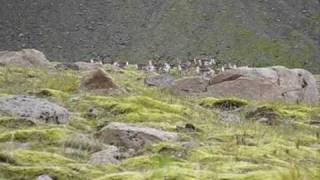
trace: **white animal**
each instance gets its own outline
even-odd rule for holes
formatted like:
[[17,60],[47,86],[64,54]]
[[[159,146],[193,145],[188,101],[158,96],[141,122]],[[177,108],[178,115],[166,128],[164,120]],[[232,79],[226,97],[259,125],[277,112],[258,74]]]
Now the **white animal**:
[[170,64],[166,63],[164,63],[164,66],[162,68],[165,73],[169,73],[171,68]]
[[204,66],[210,66],[212,64],[210,62],[206,61],[204,61]]
[[224,64],[221,68],[221,72],[225,72],[225,69]]
[[152,62],[151,60],[147,63],[150,65],[148,65],[146,70],[149,72],[155,72],[155,67]]
[[119,63],[118,62],[114,62],[113,65],[114,66],[119,67]]
[[208,72],[205,72],[203,76],[204,78],[209,80],[214,77],[215,73],[215,71],[214,70],[210,68]]
[[211,64],[212,65],[216,65],[216,62],[214,58],[213,58],[210,60]]
[[177,69],[180,73],[182,70],[182,68],[180,64],[178,64]]
[[201,67],[197,66],[195,71],[197,75],[198,74],[199,76],[200,72],[200,68]]

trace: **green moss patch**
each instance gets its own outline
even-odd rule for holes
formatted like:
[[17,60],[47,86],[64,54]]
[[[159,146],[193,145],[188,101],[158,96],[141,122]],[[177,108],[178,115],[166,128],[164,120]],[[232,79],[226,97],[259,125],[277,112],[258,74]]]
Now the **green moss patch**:
[[15,150],[17,151],[1,153],[3,157],[4,155],[8,156],[11,158],[7,158],[12,160],[16,163],[14,164],[23,165],[30,165],[35,164],[40,165],[44,165],[48,164],[53,165],[62,165],[68,163],[74,163],[74,160],[69,159],[64,157],[63,156],[52,153],[35,151],[27,150]]
[[162,156],[166,156],[174,158],[183,158],[187,156],[187,149],[186,149],[179,145],[174,143],[168,142],[161,142],[159,143],[150,145],[146,147],[145,148],[145,152],[149,152],[162,155]]
[[80,101],[79,107],[84,111],[88,111],[88,109],[93,108],[97,109],[101,118],[107,114],[114,116],[118,116],[121,121],[132,122],[172,122],[182,120],[185,118],[182,116],[188,114],[188,109],[181,105],[174,104],[170,104],[153,99],[148,97],[140,96],[135,96],[122,98],[110,97],[93,96],[89,96]]
[[33,92],[33,91],[45,88],[57,90],[65,92],[70,92],[74,91],[78,89],[79,80],[79,76],[74,72],[69,71],[53,72],[46,69],[34,68],[29,68],[10,66],[0,67],[0,72],[2,75],[0,79],[0,87],[2,87],[0,93],[18,94],[22,94],[26,92]]
[[67,130],[60,128],[44,129],[30,128],[28,129],[20,129],[6,132],[0,133],[0,142],[12,141],[25,142],[40,142],[48,144],[53,143],[58,143],[58,141],[67,136],[68,132]]
[[47,174],[54,178],[57,178],[62,180],[77,179],[81,179],[77,172],[70,169],[64,167],[54,166],[16,166],[5,164],[1,164],[0,167],[0,178],[1,176],[7,179],[18,180],[25,180],[34,179],[38,176],[42,175],[43,174]]
[[69,94],[58,90],[48,89],[44,88],[46,89],[41,89],[38,91],[31,94],[33,94],[37,96],[37,97],[44,98],[52,98],[50,99],[54,100],[58,102],[62,102],[66,101],[69,95],[67,95]]
[[10,129],[15,128],[30,127],[35,125],[35,122],[28,120],[22,119],[11,117],[0,117],[0,128],[8,128]]
[[144,179],[142,173],[136,172],[123,172],[121,173],[114,173],[106,175],[102,177],[100,177],[96,179],[93,180],[142,180]]

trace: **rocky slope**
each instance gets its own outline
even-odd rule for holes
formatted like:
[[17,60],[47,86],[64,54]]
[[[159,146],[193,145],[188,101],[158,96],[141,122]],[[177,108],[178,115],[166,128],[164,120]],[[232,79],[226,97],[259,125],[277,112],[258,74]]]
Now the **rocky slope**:
[[187,1],[173,0],[121,0],[117,1],[105,0],[75,0],[63,1],[37,0],[31,1],[11,0],[1,2],[0,13],[0,49],[19,49],[25,47],[38,49],[45,52],[52,59],[66,61],[73,61],[86,60],[100,56],[120,60],[129,60],[133,62],[144,61],[151,59],[175,60],[177,56],[183,59],[196,56],[202,54],[213,55],[224,61],[260,66],[279,64],[293,67],[306,68],[314,72],[319,72],[320,46],[320,2],[316,0],[303,1],[295,0],[264,0],[254,1],[240,0],[236,1],[228,0],[191,0]]
[[[126,69],[119,69],[109,65],[100,68],[107,72],[119,86],[125,88],[126,92],[114,95],[102,94],[80,88],[80,82],[86,74],[82,71],[64,70],[55,70],[51,63],[49,69],[34,67],[0,66],[0,179],[19,180],[42,179],[75,180],[121,180],[185,179],[189,180],[224,179],[244,179],[289,180],[312,179],[320,179],[320,109],[319,105],[309,106],[301,104],[285,104],[274,102],[249,101],[231,98],[220,99],[177,96],[158,87],[146,87],[143,80],[151,74],[135,70],[133,66]],[[62,112],[65,121],[54,121],[55,112]],[[40,107],[36,109],[16,105],[18,101]]]

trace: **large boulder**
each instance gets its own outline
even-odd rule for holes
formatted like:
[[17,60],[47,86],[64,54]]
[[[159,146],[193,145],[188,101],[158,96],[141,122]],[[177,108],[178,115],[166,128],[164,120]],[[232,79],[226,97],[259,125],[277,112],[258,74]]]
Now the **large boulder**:
[[179,79],[175,81],[173,87],[172,85],[172,90],[176,92],[182,93],[193,94],[203,93],[207,91],[207,89],[209,81],[204,79],[200,77],[187,77],[185,78]]
[[317,79],[310,72],[303,69],[294,69],[291,71],[294,71],[297,75],[298,73],[298,78],[301,85],[303,87],[301,93],[303,97],[303,101],[306,102],[315,102],[319,101],[319,91]]
[[290,69],[280,66],[273,66],[275,67],[259,68],[244,68],[232,69],[221,73],[212,78],[207,85],[191,86],[195,80],[185,80],[181,82],[190,89],[186,91],[185,88],[181,88],[181,83],[174,84],[173,88],[185,93],[186,92],[197,92],[197,94],[202,96],[223,97],[237,97],[245,99],[275,101],[279,101],[312,104],[318,103],[319,99],[319,94],[315,79],[311,73],[305,70],[299,69]]
[[37,98],[29,96],[10,96],[6,97],[0,97],[0,115],[8,115],[21,117],[21,118],[30,120],[43,122],[50,123],[63,124],[67,123],[69,116],[68,110],[56,104],[50,102],[44,99]]
[[179,138],[178,137],[176,133],[168,132],[152,128],[142,127],[137,126],[129,124],[121,123],[113,122],[115,123],[111,123],[99,131],[98,136],[101,139],[106,143],[109,144],[125,147],[125,148],[138,150],[144,147],[144,145],[149,144],[150,144],[161,141],[175,141]]
[[278,73],[272,69],[266,68],[258,68],[256,69],[245,68],[241,69],[233,69],[219,74],[210,80],[209,85],[206,92],[209,96],[220,97],[230,97],[230,96],[243,98],[245,99],[268,100],[276,100],[282,98],[282,89],[279,84]]
[[4,66],[9,65],[14,65],[26,67],[47,67],[49,63],[49,61],[47,60],[45,55],[41,52],[37,50],[33,49],[24,49],[20,51],[0,51],[0,65]]
[[113,79],[108,73],[101,68],[99,68],[89,72],[82,77],[80,84],[80,88],[84,90],[96,92],[101,93],[108,93],[119,92],[123,91],[120,87]]
[[149,86],[163,87],[167,87],[172,86],[174,81],[175,81],[175,78],[167,74],[161,74],[163,75],[158,75],[145,78],[144,83]]

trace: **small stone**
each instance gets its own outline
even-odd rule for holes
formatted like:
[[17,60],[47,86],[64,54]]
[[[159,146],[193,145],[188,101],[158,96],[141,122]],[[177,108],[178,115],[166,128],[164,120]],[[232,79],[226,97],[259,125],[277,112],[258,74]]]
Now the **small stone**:
[[40,176],[39,176],[35,179],[38,180],[53,180],[50,176],[46,175],[42,175]]
[[103,150],[95,153],[91,155],[89,162],[91,164],[97,165],[100,164],[116,164],[120,162],[119,160],[121,156],[120,152],[118,148],[114,146],[107,146],[106,149]]
[[225,112],[221,112],[219,115],[219,119],[224,122],[231,123],[237,123],[241,122],[241,118],[240,115],[236,114],[237,113]]

